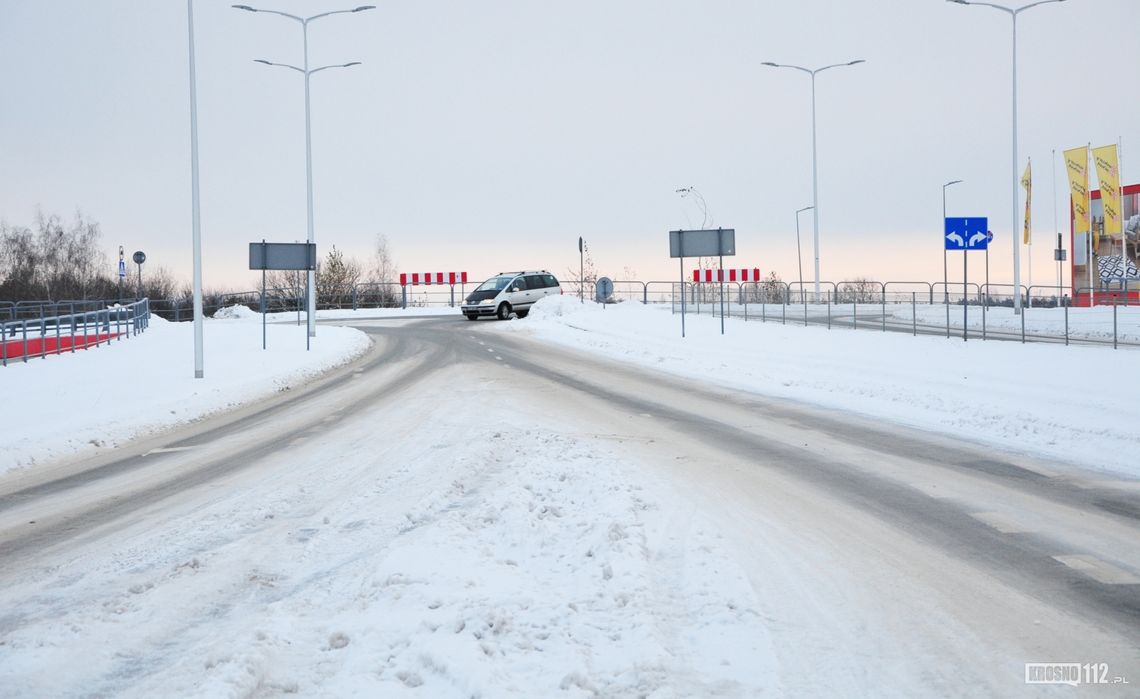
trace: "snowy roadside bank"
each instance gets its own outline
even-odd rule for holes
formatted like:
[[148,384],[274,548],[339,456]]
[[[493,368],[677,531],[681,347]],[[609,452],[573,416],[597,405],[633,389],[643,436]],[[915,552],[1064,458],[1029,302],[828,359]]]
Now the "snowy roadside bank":
[[[687,318],[687,338],[680,338],[680,318],[665,308],[626,303],[602,307],[562,296],[539,301],[525,321],[500,324],[501,332],[514,332],[598,353],[616,359],[733,388],[864,415],[1024,453],[1140,478],[1135,454],[1140,453],[1140,401],[1117,398],[1140,394],[1140,373],[1122,370],[1137,354],[1126,350],[994,342],[965,342],[926,337],[729,320],[724,337],[720,335],[720,320],[705,316]],[[1104,322],[1103,313],[1089,318],[1094,327]],[[1078,326],[1083,321],[1074,309],[1071,317]]]
[[142,334],[107,347],[14,363],[0,371],[0,385],[9,405],[0,446],[0,474],[93,450],[113,448],[129,440],[161,429],[193,421],[206,415],[260,399],[314,377],[367,351],[371,341],[358,330],[323,325],[310,351],[306,352],[304,328],[283,324],[267,327],[267,352],[261,349],[261,328],[248,311],[223,309],[230,318],[206,319],[204,337],[205,379],[194,379],[193,330],[192,323],[170,323],[152,315],[150,328]]

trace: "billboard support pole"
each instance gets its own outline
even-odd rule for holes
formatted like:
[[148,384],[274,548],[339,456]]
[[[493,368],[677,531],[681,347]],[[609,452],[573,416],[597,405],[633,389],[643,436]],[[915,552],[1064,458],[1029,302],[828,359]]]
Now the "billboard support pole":
[[[686,305],[684,283],[684,257],[679,257],[680,273],[680,285],[681,307],[681,316],[682,338],[685,338],[685,321]],[[683,247],[683,239],[681,244]]]
[[[261,308],[263,319],[263,350],[267,349],[266,334],[266,316],[267,308],[265,295],[266,293],[266,270],[262,268]],[[264,238],[261,243],[263,252],[263,259],[267,258],[266,250],[267,246]]]
[[719,264],[718,275],[720,279],[720,294],[721,316],[721,334],[724,335],[725,326],[724,281],[723,254],[724,245],[723,242],[723,229],[718,229],[718,246],[721,251],[719,258]]

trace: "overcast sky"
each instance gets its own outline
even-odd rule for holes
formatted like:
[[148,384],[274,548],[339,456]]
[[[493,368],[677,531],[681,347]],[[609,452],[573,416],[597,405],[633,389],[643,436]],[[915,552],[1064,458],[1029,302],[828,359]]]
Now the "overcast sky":
[[[930,0],[378,0],[376,10],[324,18],[309,25],[311,66],[362,60],[364,65],[314,74],[311,93],[316,237],[322,256],[332,244],[364,260],[377,234],[385,234],[401,271],[466,271],[479,278],[510,269],[545,268],[563,276],[578,265],[577,236],[585,237],[601,275],[675,280],[679,265],[668,257],[668,230],[701,225],[701,210],[674,190],[692,185],[705,197],[713,224],[737,229],[737,256],[725,266],[759,268],[796,280],[795,210],[811,204],[810,78],[801,73],[764,67],[763,61],[816,66],[865,58],[866,64],[827,71],[817,77],[822,278],[942,279],[941,198],[944,181],[966,180],[949,190],[949,215],[989,216],[996,237],[990,268],[994,282],[1012,278],[1010,133],[1011,23],[1006,13]],[[0,220],[30,226],[37,208],[69,217],[77,209],[101,223],[109,257],[121,243],[188,282],[191,265],[187,4],[180,0],[0,0]],[[195,0],[205,286],[253,289],[259,277],[247,270],[249,241],[303,241],[306,234],[303,79],[298,73],[253,63],[255,58],[302,63],[301,26],[280,17],[231,9],[229,1]],[[1018,18],[1020,170],[1031,156],[1034,170],[1034,279],[1039,284],[1055,279],[1052,150],[1122,141],[1124,181],[1140,182],[1140,1],[1070,0],[1029,10]],[[353,7],[354,1],[249,0],[255,6],[304,15]],[[804,274],[811,277],[811,212],[802,216]],[[1063,163],[1057,167],[1058,210],[1067,210]],[[961,254],[952,257],[951,279],[961,279]]]

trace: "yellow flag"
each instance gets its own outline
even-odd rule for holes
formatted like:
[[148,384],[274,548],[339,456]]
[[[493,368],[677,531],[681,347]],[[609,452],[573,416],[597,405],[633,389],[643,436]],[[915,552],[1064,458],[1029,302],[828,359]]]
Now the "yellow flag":
[[1088,163],[1089,155],[1087,145],[1064,151],[1064,155],[1071,193],[1075,232],[1080,233],[1090,233],[1088,176]]
[[1114,144],[1093,149],[1092,151],[1099,182],[1099,186],[1104,210],[1104,227],[1103,231],[1105,235],[1121,235],[1122,229],[1120,179],[1119,175],[1117,146]]
[[1026,200],[1023,241],[1024,244],[1031,244],[1031,212],[1032,190],[1031,158],[1021,180],[1021,185],[1026,189]]

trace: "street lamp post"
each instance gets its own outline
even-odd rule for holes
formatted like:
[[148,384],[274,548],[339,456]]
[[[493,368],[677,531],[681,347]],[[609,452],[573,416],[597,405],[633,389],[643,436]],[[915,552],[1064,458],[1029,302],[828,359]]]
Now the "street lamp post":
[[[193,20],[193,0],[187,0],[188,18],[189,69],[191,146],[192,241],[193,270],[192,275],[193,301],[194,375],[197,379],[204,378],[203,321],[201,239],[197,123],[197,112],[194,33]],[[120,260],[122,260],[122,250],[120,246]]]
[[989,7],[1009,14],[1012,21],[1012,162],[1011,235],[1014,257],[1014,313],[1020,315],[1022,307],[1020,277],[1020,246],[1018,232],[1018,204],[1019,194],[1018,190],[1020,182],[1017,172],[1018,167],[1017,120],[1017,16],[1022,12],[1037,6],[1052,3],[1062,2],[1066,0],[1040,0],[1016,9],[991,3],[972,0],[947,0],[947,2],[963,5],[975,5]]
[[[312,69],[309,68],[307,29],[310,22],[325,17],[338,14],[352,14],[376,8],[372,5],[364,5],[348,10],[339,10],[326,12],[304,18],[280,11],[259,9],[246,5],[233,5],[234,9],[278,15],[300,23],[303,31],[304,67],[301,68],[287,64],[271,62],[263,59],[254,59],[258,63],[290,69],[304,74],[306,166],[307,202],[307,243],[315,243],[314,228],[312,170],[310,106],[310,76],[318,72],[331,68],[345,68],[362,64],[358,61],[341,64],[327,65]],[[309,337],[315,337],[315,300],[316,288],[314,271],[309,269],[307,300],[308,316],[307,329]]]
[[803,286],[802,259],[800,241],[800,213],[815,208],[812,206],[807,206],[796,211],[796,230],[797,252],[797,257],[799,276],[799,285],[801,292],[801,301],[804,305],[806,315],[806,292]]
[[814,248],[814,271],[815,277],[814,291],[817,302],[820,294],[820,263],[819,240],[818,194],[816,116],[816,100],[815,79],[817,74],[829,69],[856,65],[865,62],[862,58],[848,62],[830,65],[815,69],[811,69],[796,65],[764,62],[760,65],[776,68],[788,68],[807,73],[811,78],[812,141],[812,169]]

